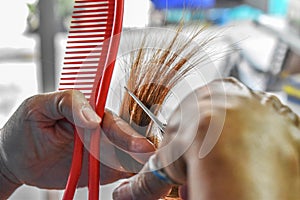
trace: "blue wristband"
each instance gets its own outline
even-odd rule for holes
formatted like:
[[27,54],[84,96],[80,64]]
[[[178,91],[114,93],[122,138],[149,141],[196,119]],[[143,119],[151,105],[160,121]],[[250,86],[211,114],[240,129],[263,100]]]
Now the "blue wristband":
[[159,163],[157,159],[155,159],[154,155],[150,157],[148,162],[149,166],[149,169],[154,176],[158,178],[158,179],[163,181],[169,184],[174,185],[181,185],[171,179],[163,170],[164,169],[160,166],[156,166],[160,164]]

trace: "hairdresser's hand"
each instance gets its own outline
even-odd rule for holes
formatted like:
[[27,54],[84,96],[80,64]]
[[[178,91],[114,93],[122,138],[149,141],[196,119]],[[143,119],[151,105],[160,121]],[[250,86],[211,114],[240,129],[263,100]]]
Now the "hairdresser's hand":
[[[188,147],[186,143],[190,143],[184,135],[176,133],[178,126],[180,117],[177,112],[171,119],[171,124],[169,120],[168,125],[164,139],[160,147],[151,159],[152,161],[145,164],[143,168],[137,175],[132,177],[125,181],[119,186],[115,190],[113,194],[113,200],[137,200],[141,199],[146,200],[157,200],[170,193],[171,188],[176,183],[177,186],[179,186],[179,194],[182,199],[187,199],[186,174],[186,163],[184,157],[186,153],[184,153],[180,156],[177,154],[186,147]],[[171,184],[161,179],[156,176],[151,172],[154,168],[150,168],[150,165],[158,167],[163,165],[163,171],[167,176],[174,184]],[[188,130],[190,126],[190,122],[186,122],[185,130]]]
[[[0,137],[0,172],[12,183],[17,185],[26,184],[36,186],[42,188],[54,188],[61,189],[65,187],[72,159],[74,132],[72,124],[76,123],[76,126],[87,130],[93,130],[97,128],[102,119],[106,134],[112,143],[124,150],[131,151],[151,152],[155,149],[152,144],[137,134],[127,123],[113,115],[111,112],[106,112],[103,119],[99,118],[92,109],[87,101],[81,93],[76,91],[65,91],[46,94],[37,95],[25,100],[1,130]],[[101,178],[102,184],[108,183],[132,175],[118,170],[112,169],[102,165],[101,168]],[[81,186],[86,185],[87,176],[85,168],[79,184]],[[142,158],[138,158],[139,162],[146,162]],[[87,167],[87,162],[82,164]],[[113,153],[111,159],[114,160]]]

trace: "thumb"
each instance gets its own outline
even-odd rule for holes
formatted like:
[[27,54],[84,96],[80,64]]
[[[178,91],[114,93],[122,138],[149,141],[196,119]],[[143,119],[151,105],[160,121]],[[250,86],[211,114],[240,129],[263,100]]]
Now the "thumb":
[[[141,199],[146,200],[155,200],[168,194],[171,189],[173,185],[164,180],[158,178],[149,166],[149,162],[147,162],[141,172],[123,183],[118,187],[117,187],[113,193],[113,199],[116,200],[137,200]],[[155,157],[151,156],[150,160]]]
[[84,128],[94,129],[98,126],[102,119],[98,116],[82,93],[76,90],[66,90],[68,91],[50,93],[46,95],[47,100],[45,101],[45,105],[44,114],[50,118],[54,120],[66,119],[73,124],[79,127]]

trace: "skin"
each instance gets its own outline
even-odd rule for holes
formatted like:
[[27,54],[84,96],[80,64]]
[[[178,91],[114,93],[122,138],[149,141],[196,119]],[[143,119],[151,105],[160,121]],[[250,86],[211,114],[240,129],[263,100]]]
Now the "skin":
[[[252,91],[234,79],[215,80],[206,86],[198,89],[184,100],[181,105],[189,115],[199,116],[198,120],[190,120],[184,121],[184,113],[178,108],[169,120],[164,140],[160,148],[165,147],[165,151],[157,151],[155,157],[163,164],[165,173],[173,180],[184,186],[181,193],[183,199],[198,200],[230,200],[234,199],[245,200],[279,200],[286,199],[293,200],[300,199],[300,170],[299,165],[300,153],[300,119],[289,108],[285,106],[276,98],[267,94]],[[149,170],[147,163],[142,172],[120,185],[113,194],[115,200],[148,199],[146,200],[156,199],[167,194],[171,185],[156,178]],[[196,93],[198,104],[192,104],[190,97]],[[178,157],[178,150],[184,150]],[[196,111],[197,106],[201,112]],[[196,129],[191,128],[196,124]]]
[[[64,91],[45,94],[36,95],[24,101],[1,130],[0,135],[0,199],[7,199],[17,188],[23,184],[49,189],[64,189],[67,179],[72,158],[74,134],[74,129],[72,124],[76,124],[82,134],[95,134],[94,131],[99,129],[100,122],[102,122],[102,127],[107,137],[103,138],[102,144],[107,147],[114,146],[126,152],[139,162],[144,163],[153,152],[154,148],[153,144],[133,130],[130,126],[111,112],[107,110],[103,119],[100,119],[80,92],[76,91]],[[113,152],[110,152],[110,159],[115,162],[113,168],[109,167],[106,162],[101,164],[101,184],[105,184],[113,182],[119,179],[132,176],[133,174],[123,170]],[[80,187],[87,185],[87,153],[85,150],[84,155],[83,171],[79,183]],[[136,156],[134,152],[145,152],[145,157]]]

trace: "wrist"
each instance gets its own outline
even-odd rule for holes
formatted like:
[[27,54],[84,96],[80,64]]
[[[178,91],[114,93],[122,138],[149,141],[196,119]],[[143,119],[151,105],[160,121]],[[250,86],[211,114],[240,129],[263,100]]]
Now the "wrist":
[[5,163],[5,152],[3,148],[3,142],[2,137],[3,139],[3,131],[4,130],[0,129],[0,200],[7,199],[16,189],[22,185],[22,184],[18,182],[16,177],[12,174],[6,166]]
[[11,194],[19,187],[21,186],[21,184],[13,183],[13,182],[9,180],[9,178],[0,171],[0,200],[7,199],[8,199]]

